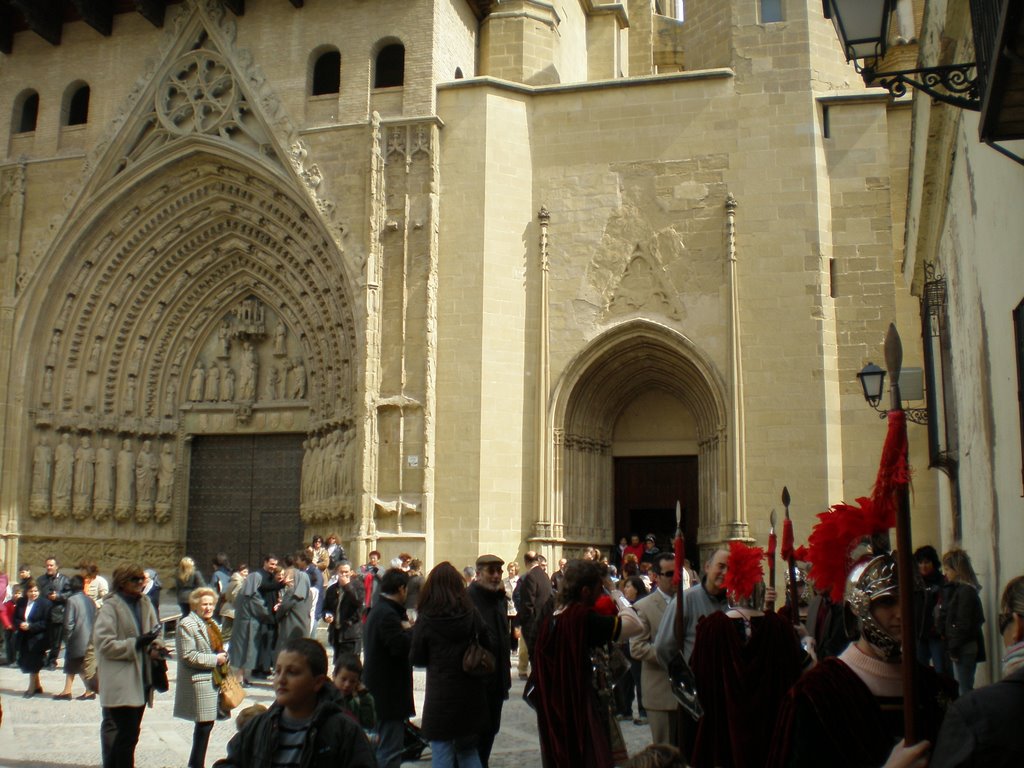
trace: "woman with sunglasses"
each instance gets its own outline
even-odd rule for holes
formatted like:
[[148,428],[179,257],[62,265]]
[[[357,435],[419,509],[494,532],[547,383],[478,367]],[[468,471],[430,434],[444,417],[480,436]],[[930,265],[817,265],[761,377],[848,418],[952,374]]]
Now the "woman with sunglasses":
[[954,768],[962,766],[985,766],[989,768],[1015,768],[1024,764],[1024,741],[1019,728],[1024,719],[1024,575],[1011,579],[1002,594],[998,625],[1005,651],[1001,661],[1002,681],[978,689],[956,701],[946,714],[929,764],[931,768]]
[[150,660],[165,649],[159,638],[161,627],[149,598],[142,594],[146,574],[139,564],[122,564],[115,569],[112,579],[114,593],[106,599],[96,618],[93,635],[100,686],[100,702],[102,710],[101,745],[104,768],[134,765],[134,755],[145,707],[152,694],[152,673]]

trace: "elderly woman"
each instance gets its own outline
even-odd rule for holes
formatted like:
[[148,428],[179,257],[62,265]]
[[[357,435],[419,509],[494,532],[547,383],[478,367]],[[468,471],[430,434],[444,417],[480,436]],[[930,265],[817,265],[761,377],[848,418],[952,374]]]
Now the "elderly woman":
[[131,563],[118,566],[112,575],[113,590],[97,615],[93,633],[98,672],[101,681],[100,702],[102,710],[101,737],[103,766],[130,766],[134,764],[134,755],[145,707],[152,697],[152,673],[151,660],[165,650],[159,638],[161,627],[149,598],[142,594],[145,577],[141,564]]
[[218,599],[216,592],[208,587],[199,587],[191,593],[189,599],[191,612],[178,623],[176,639],[178,666],[173,714],[177,718],[194,721],[193,742],[188,764],[189,768],[203,768],[211,731],[218,714],[218,688],[214,680],[214,671],[218,668],[226,674],[227,654],[224,649],[220,628],[213,616]]
[[65,650],[65,661],[64,666],[65,684],[62,692],[53,696],[58,700],[71,700],[73,683],[76,675],[80,675],[87,690],[78,698],[86,700],[95,698],[95,677],[90,678],[86,671],[86,657],[90,647],[97,608],[92,599],[84,592],[85,580],[81,575],[75,575],[69,580],[71,595],[67,600],[63,623],[63,634]]

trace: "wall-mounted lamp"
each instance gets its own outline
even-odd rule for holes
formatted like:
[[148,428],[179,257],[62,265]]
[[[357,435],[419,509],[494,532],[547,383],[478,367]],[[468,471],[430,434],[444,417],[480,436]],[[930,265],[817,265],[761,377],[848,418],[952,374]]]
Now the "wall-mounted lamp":
[[[862,387],[865,399],[871,407],[879,413],[882,419],[886,418],[888,411],[878,407],[883,397],[886,371],[870,361],[857,375]],[[928,425],[928,408],[907,408],[902,405],[901,388],[901,381],[897,380],[892,386],[895,397],[899,398],[900,408],[905,412],[907,420],[920,425]],[[900,373],[910,371],[898,371],[896,375],[901,378]],[[915,369],[919,375],[921,369]]]
[[977,81],[977,70],[975,62],[896,71],[877,71],[876,68],[887,50],[891,16],[897,0],[823,0],[824,16],[832,20],[847,60],[852,62],[868,86],[883,86],[895,97],[905,96],[909,87],[923,91],[936,100],[965,109],[980,111],[981,103]]

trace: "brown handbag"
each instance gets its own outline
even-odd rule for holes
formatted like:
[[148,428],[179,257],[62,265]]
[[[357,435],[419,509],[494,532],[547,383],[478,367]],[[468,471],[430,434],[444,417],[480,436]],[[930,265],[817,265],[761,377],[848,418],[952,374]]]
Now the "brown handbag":
[[462,662],[463,669],[467,674],[477,677],[487,677],[493,674],[496,668],[495,656],[489,651],[481,646],[479,642],[479,636],[475,635],[469,644],[464,654]]
[[219,707],[225,711],[229,711],[240,705],[245,699],[246,695],[244,689],[236,677],[229,672],[221,677],[219,688]]

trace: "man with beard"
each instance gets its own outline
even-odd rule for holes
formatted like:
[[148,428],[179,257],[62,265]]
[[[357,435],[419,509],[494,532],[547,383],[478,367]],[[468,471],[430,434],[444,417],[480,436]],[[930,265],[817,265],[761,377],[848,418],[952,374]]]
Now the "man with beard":
[[510,636],[508,631],[507,600],[503,585],[502,572],[503,560],[496,555],[486,554],[478,557],[475,564],[477,577],[468,588],[469,596],[479,612],[490,635],[490,647],[494,649],[496,661],[494,673],[484,681],[486,701],[490,719],[487,727],[479,736],[478,750],[483,768],[487,768],[495,737],[499,731],[503,702],[508,699],[511,685],[510,656]]

